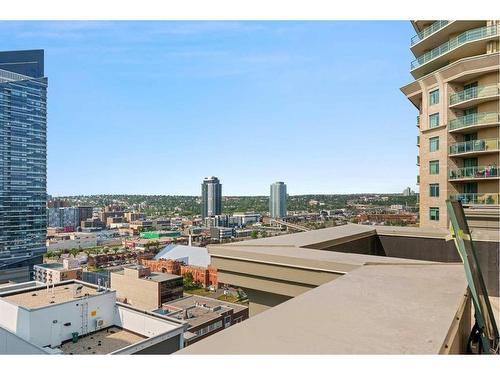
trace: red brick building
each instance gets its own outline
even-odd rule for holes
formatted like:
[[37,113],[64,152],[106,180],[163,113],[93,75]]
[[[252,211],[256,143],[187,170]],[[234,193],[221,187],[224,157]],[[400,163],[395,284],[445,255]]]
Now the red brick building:
[[141,264],[150,268],[154,272],[163,272],[182,276],[187,273],[191,273],[193,277],[193,281],[200,284],[204,287],[208,287],[212,286],[216,288],[218,284],[217,277],[217,269],[210,266],[206,268],[202,267],[189,266],[177,261],[164,259],[158,260],[150,260],[142,259]]

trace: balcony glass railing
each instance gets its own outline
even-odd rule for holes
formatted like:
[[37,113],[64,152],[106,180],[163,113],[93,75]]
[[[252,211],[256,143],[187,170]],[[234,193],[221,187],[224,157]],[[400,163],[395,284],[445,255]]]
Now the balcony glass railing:
[[419,185],[420,183],[420,175],[417,175],[417,179],[416,184]]
[[497,83],[496,85],[480,86],[476,87],[472,87],[463,91],[457,93],[450,96],[450,100],[449,101],[450,105],[454,105],[459,103],[473,99],[481,98],[498,95],[500,94],[500,87]]
[[411,70],[415,69],[440,56],[468,42],[479,40],[484,38],[498,35],[499,27],[495,26],[488,26],[490,27],[485,27],[469,30],[446,42],[430,51],[419,57],[411,63]]
[[471,152],[490,151],[500,150],[500,143],[498,139],[482,139],[480,140],[474,140],[452,144],[449,148],[449,154],[452,155]]
[[420,145],[420,136],[417,136],[417,144],[416,142],[418,148]]
[[445,20],[441,20],[435,22],[411,38],[411,46],[412,46],[437,31],[441,29],[449,23],[452,21]]
[[449,130],[453,130],[470,126],[480,125],[484,124],[495,123],[499,121],[499,112],[482,112],[480,113],[471,114],[464,116],[460,117],[456,119],[451,120],[448,124]]
[[492,205],[499,205],[499,193],[465,193],[463,194],[451,195],[449,199],[461,201],[463,205],[464,204]]
[[416,165],[419,166],[420,164],[420,158],[418,154],[417,156]]
[[491,165],[487,166],[465,167],[464,168],[454,169],[449,171],[449,180],[460,179],[467,179],[490,178],[494,178],[498,177],[499,168],[495,165]]
[[420,116],[417,116],[416,119],[416,126],[419,127],[420,127]]

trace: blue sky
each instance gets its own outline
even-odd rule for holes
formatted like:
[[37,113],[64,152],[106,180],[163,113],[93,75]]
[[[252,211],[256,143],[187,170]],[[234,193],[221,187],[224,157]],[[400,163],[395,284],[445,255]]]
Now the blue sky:
[[290,194],[377,192],[401,192],[407,185],[416,189],[416,110],[398,89],[411,81],[409,41],[414,32],[409,21],[346,22],[99,22],[0,22],[1,50],[44,48],[46,74],[49,78],[48,167],[48,194],[59,195],[113,193],[199,195],[202,177],[214,175],[222,179],[224,195],[267,195],[272,181],[285,180]]

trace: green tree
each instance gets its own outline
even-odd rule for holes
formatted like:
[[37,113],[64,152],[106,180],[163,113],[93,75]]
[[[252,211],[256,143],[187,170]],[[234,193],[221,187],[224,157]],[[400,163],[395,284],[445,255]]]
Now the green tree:
[[258,237],[258,231],[254,230],[251,232],[251,238],[253,239],[257,239]]
[[183,279],[184,288],[192,288],[193,286],[194,279],[192,273],[190,272],[188,272],[184,274]]

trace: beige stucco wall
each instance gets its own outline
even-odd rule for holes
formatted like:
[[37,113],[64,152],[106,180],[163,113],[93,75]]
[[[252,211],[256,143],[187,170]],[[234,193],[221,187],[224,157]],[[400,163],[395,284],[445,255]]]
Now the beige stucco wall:
[[127,303],[135,307],[145,309],[155,309],[159,307],[159,284],[152,281],[131,277],[113,272],[111,274],[111,288],[116,289],[117,298],[123,299],[127,298]]

